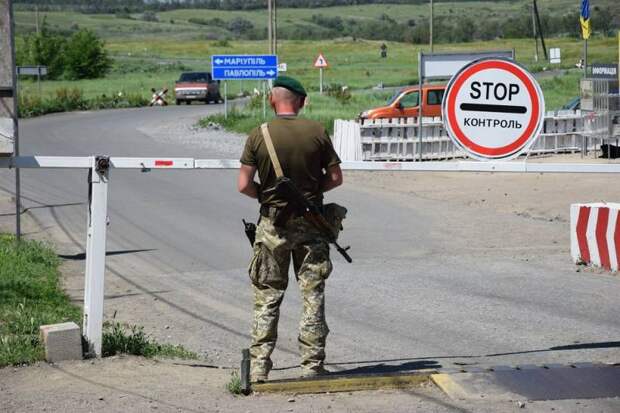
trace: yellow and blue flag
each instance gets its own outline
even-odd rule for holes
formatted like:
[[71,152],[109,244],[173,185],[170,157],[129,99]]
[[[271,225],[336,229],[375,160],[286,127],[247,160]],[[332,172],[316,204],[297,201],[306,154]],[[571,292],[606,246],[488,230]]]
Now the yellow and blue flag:
[[589,0],[581,0],[581,9],[580,20],[582,32],[583,39],[589,39],[591,32],[590,15]]

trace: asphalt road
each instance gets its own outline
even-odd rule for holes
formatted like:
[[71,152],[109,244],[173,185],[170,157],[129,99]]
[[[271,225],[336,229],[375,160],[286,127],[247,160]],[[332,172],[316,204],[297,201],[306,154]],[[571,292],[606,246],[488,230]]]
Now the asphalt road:
[[[333,369],[378,372],[471,364],[481,366],[585,362],[620,362],[620,278],[576,272],[567,255],[568,245],[556,246],[543,234],[559,230],[556,224],[499,213],[479,214],[475,208],[465,209],[408,194],[369,190],[358,177],[327,196],[351,209],[342,242],[352,245],[353,265],[349,265],[334,252],[335,268],[327,286],[327,311],[331,334],[328,341],[328,360]],[[145,325],[155,336],[205,353],[214,363],[237,365],[241,348],[248,346],[251,317],[251,291],[246,269],[251,252],[242,230],[241,218],[256,218],[257,204],[235,192],[235,171],[155,171],[148,173],[113,170],[110,177],[108,264],[106,279],[106,316]],[[22,121],[22,155],[188,156],[198,158],[230,157],[230,148],[154,139],[140,130],[182,122],[208,111],[221,110],[219,106],[185,106],[57,115]],[[61,254],[78,259],[85,246],[87,184],[85,171],[23,170],[24,204],[40,225],[56,237]],[[282,310],[279,344],[273,358],[281,374],[293,374],[298,358],[296,338],[300,301],[293,276]],[[12,187],[12,173],[0,170],[0,188],[8,192]],[[79,298],[80,290],[69,290]]]

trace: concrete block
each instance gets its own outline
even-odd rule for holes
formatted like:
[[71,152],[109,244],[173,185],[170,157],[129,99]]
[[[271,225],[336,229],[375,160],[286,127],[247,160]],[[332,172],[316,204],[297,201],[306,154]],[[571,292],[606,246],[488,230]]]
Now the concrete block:
[[83,359],[82,352],[81,334],[79,326],[73,322],[40,326],[40,333],[42,342],[45,348],[45,359],[49,362],[56,362],[66,360],[79,360]]

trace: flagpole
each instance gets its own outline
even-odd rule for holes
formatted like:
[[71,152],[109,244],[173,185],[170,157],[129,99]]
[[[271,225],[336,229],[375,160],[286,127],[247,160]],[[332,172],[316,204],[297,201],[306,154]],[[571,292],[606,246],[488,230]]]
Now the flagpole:
[[588,39],[584,39],[584,72],[583,77],[586,78],[587,78],[587,74],[588,58]]

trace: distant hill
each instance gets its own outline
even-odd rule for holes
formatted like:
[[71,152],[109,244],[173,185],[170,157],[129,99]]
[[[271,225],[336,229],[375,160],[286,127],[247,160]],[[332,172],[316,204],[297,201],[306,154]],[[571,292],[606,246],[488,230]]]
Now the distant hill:
[[[95,13],[108,13],[120,11],[130,12],[153,11],[162,11],[189,8],[204,8],[218,10],[248,10],[265,9],[266,0],[16,0],[15,3],[23,9],[30,9],[37,6],[42,10],[71,10]],[[414,5],[428,3],[428,0],[278,0],[277,3],[279,8],[314,8],[374,4],[405,4]],[[478,0],[434,0],[438,3],[480,2]],[[494,0],[494,2],[509,2],[514,0]]]
[[[18,33],[23,35],[36,30],[35,15],[31,10],[34,1],[39,5],[40,19],[46,19],[49,29],[59,35],[68,36],[80,28],[92,29],[103,39],[165,36],[186,39],[221,40],[264,40],[267,36],[265,0],[230,0],[154,1],[149,3],[139,0],[18,0],[18,9],[16,13]],[[429,9],[427,0],[279,0],[278,38],[290,40],[321,40],[346,38],[391,41],[419,44],[429,43]],[[438,43],[458,43],[482,40],[507,39],[532,37],[531,0],[443,1],[435,0],[434,19],[434,41]],[[544,36],[579,37],[579,0],[540,0],[538,4]],[[598,0],[591,2],[592,26],[596,35],[612,36],[620,26],[620,0]],[[321,7],[317,6],[336,3],[347,3],[341,6]],[[309,4],[313,7],[283,7]]]

